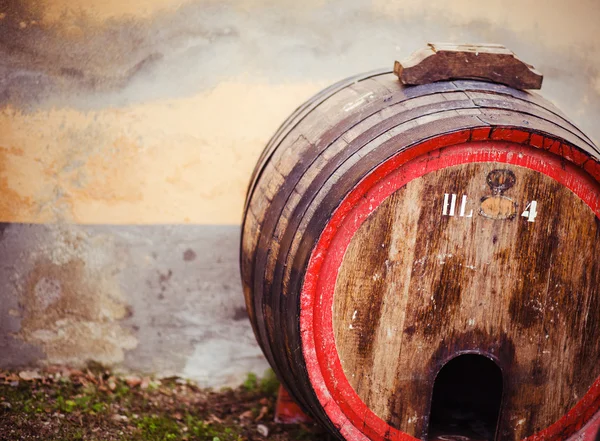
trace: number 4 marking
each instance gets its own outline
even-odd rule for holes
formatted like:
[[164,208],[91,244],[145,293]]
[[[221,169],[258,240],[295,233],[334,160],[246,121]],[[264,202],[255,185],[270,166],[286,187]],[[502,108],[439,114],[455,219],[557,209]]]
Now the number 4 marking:
[[528,220],[528,222],[535,222],[538,213],[537,212],[537,201],[531,201],[526,207],[525,211],[522,213],[522,217],[526,217]]

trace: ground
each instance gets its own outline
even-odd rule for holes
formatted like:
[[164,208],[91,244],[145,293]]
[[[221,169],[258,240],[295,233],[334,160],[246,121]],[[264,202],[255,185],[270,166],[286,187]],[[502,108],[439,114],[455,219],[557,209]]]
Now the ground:
[[79,370],[60,367],[48,368],[41,371],[0,371],[0,441],[40,440],[47,441],[70,441],[74,440],[99,441],[165,441],[169,440],[234,441],[286,441],[299,440],[310,441],[323,440],[328,437],[314,425],[284,426],[273,422],[273,414],[278,383],[273,374],[268,372],[262,380],[251,374],[240,388],[217,391],[199,389],[191,382],[179,378],[157,379],[117,375],[100,366],[92,366],[88,369]]

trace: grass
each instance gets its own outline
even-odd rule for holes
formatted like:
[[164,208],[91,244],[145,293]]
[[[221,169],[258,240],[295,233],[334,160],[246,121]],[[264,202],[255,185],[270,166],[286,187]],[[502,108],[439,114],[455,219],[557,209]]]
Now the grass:
[[247,392],[256,392],[262,395],[270,397],[276,397],[279,387],[279,381],[272,370],[268,370],[260,380],[255,373],[249,373],[242,386]]
[[119,377],[102,367],[94,366],[84,372],[57,368],[42,373],[41,378],[24,382],[16,372],[0,371],[0,441],[26,440],[71,441],[77,440],[128,441],[171,441],[175,440],[194,441],[256,441],[265,439],[258,429],[269,431],[268,439],[275,441],[313,441],[325,439],[324,434],[315,426],[282,426],[273,422],[273,413],[279,383],[271,371],[261,378],[251,373],[239,388],[220,391],[204,390],[187,381],[176,378],[159,380]]

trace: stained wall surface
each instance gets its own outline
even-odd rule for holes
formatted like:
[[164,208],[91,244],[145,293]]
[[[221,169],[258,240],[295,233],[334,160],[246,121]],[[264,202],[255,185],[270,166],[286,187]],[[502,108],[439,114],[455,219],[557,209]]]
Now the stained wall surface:
[[238,383],[248,371],[262,372],[266,367],[245,315],[238,271],[239,227],[247,183],[260,151],[281,122],[301,102],[329,84],[351,74],[388,66],[430,41],[503,43],[546,75],[543,94],[555,102],[594,139],[600,141],[600,48],[597,25],[600,21],[600,2],[594,0],[415,1],[311,0],[300,2],[277,0],[40,0],[0,0],[0,315],[0,367],[58,363],[83,364],[90,359],[123,369],[167,375],[185,375],[212,387]]

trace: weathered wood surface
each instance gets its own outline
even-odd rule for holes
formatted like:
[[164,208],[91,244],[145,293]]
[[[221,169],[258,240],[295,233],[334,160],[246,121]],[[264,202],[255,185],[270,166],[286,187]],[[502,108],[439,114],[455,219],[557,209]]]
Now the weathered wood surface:
[[427,47],[416,52],[401,62],[395,61],[394,72],[404,85],[418,85],[441,81],[461,79],[476,79],[504,84],[517,89],[541,89],[543,76],[530,65],[517,58],[515,54],[502,45],[485,44],[473,45],[459,45],[443,43],[430,43]]
[[[509,141],[549,151],[600,180],[599,152],[589,139],[551,105],[538,96],[496,84],[468,81],[441,82],[405,89],[391,73],[380,73],[352,79],[325,92],[298,109],[277,133],[265,151],[254,173],[249,190],[243,229],[241,257],[242,278],[247,305],[256,334],[267,357],[295,400],[332,431],[352,439],[347,433],[347,425],[343,427],[326,414],[307,368],[305,332],[299,325],[300,315],[306,313],[299,301],[311,255],[332,214],[346,196],[371,170],[397,153],[424,140],[444,136],[465,141]],[[502,213],[502,203],[491,200],[488,213]],[[534,434],[537,427],[526,421],[523,434]],[[420,437],[416,427],[406,429],[411,435]],[[426,315],[417,326],[426,328]],[[598,275],[590,275],[590,280],[598,280]]]
[[[506,380],[500,429],[503,438],[519,440],[554,423],[570,410],[600,374],[597,355],[600,351],[600,285],[597,278],[600,273],[600,223],[590,208],[568,189],[546,175],[523,167],[494,163],[472,163],[443,169],[414,180],[386,200],[368,219],[353,238],[344,258],[337,280],[333,314],[337,348],[347,377],[364,402],[383,419],[405,432],[418,434],[426,431],[426,417],[435,376],[446,360],[440,355],[470,351],[496,355]],[[516,178],[514,184],[501,194],[489,186],[488,177],[499,171]],[[484,203],[490,200],[509,201],[510,215],[499,213]],[[538,203],[533,223],[521,216],[532,200]],[[444,216],[444,194],[460,195],[451,214],[449,201]],[[462,196],[467,196],[465,208],[461,214]]]

